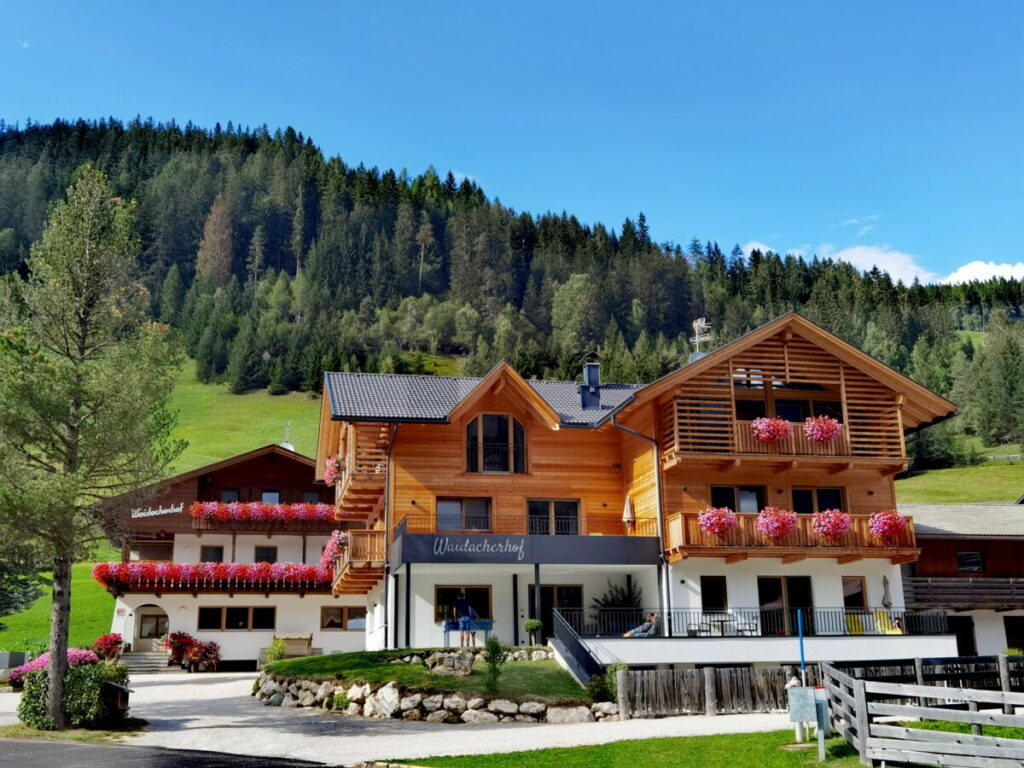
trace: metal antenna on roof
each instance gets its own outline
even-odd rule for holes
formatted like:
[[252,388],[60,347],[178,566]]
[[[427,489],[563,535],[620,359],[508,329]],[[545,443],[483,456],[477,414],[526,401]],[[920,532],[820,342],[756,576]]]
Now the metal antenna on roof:
[[691,344],[693,344],[697,353],[701,352],[700,345],[703,342],[710,341],[712,334],[710,325],[706,318],[702,317],[692,321],[692,326],[694,334],[690,339]]
[[294,452],[295,450],[294,445],[290,442],[291,438],[292,421],[288,421],[285,425],[283,442],[281,443],[281,447]]

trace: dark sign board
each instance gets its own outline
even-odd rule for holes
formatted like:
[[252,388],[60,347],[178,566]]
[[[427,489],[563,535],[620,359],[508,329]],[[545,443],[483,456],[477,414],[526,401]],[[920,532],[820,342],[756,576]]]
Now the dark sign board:
[[473,534],[442,533],[438,534],[401,534],[391,548],[391,563],[396,564],[407,562],[420,563],[591,564],[619,564],[656,565],[658,561],[658,541],[655,537]]

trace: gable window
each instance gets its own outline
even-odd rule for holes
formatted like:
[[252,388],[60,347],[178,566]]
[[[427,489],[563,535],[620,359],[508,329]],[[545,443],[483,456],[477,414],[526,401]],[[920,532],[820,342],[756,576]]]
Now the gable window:
[[223,503],[227,503],[238,502],[240,498],[240,493],[238,489],[224,489],[220,491],[220,501]]
[[302,502],[308,504],[316,504],[320,502],[320,496],[318,491],[304,491],[302,495]]
[[438,531],[446,532],[469,531],[490,531],[490,504],[489,499],[437,499],[436,527]]
[[738,399],[735,403],[736,420],[747,421],[752,421],[766,415],[766,403],[762,400],[750,400]]
[[261,562],[276,563],[278,548],[275,546],[256,546],[254,550],[254,562]]
[[793,488],[792,493],[792,510],[800,514],[808,514],[829,509],[844,509],[843,488]]
[[278,504],[281,500],[281,495],[279,490],[275,489],[263,489],[261,495],[261,501],[265,504]]
[[710,498],[712,507],[726,507],[736,512],[757,514],[765,505],[765,488],[761,486],[711,486]]
[[474,473],[480,472],[511,473],[522,474],[526,473],[525,440],[525,431],[521,423],[507,414],[481,414],[469,422],[466,429],[466,471]]
[[528,508],[529,534],[538,535],[579,535],[579,500],[529,500]]
[[224,546],[201,546],[200,553],[200,562],[223,562],[224,558]]
[[984,572],[984,560],[982,552],[957,552],[956,554],[958,571],[964,573],[980,573]]

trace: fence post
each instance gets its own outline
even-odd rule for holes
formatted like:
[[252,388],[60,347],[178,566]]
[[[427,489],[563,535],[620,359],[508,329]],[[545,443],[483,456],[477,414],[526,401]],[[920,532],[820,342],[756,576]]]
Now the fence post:
[[[1003,693],[1009,693],[1011,690],[1011,684],[1009,668],[1008,657],[1004,652],[997,655],[1000,682],[1000,686]],[[1003,712],[1010,715],[1014,714],[1015,710],[1014,705],[1007,702],[1003,704]]]
[[[922,658],[914,658],[914,668],[916,684],[920,686],[925,686]],[[922,707],[927,707],[927,699],[924,697],[918,697],[918,705]]]
[[716,696],[715,675],[715,669],[712,667],[704,667],[703,671],[704,675],[705,705],[705,714],[709,716],[713,716],[718,714],[718,705]]
[[630,717],[629,700],[628,694],[626,689],[627,683],[626,671],[620,669],[615,672],[616,679],[617,699],[619,714],[619,720],[628,720]]
[[867,757],[867,749],[869,734],[869,715],[867,705],[865,682],[861,680],[855,680],[853,690],[855,705],[854,715],[856,719],[855,727],[857,732],[859,759],[862,765],[872,766],[872,760]]
[[[978,723],[971,723],[971,731],[973,735],[979,736],[983,734],[982,725]],[[968,704],[968,710],[975,713],[979,711],[979,706],[977,701],[970,701]]]

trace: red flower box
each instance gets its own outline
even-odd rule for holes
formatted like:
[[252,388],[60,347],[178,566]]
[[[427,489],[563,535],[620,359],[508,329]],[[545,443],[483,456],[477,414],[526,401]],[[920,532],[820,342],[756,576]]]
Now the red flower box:
[[757,440],[764,443],[775,444],[783,441],[791,437],[792,433],[792,425],[788,420],[780,418],[774,418],[760,417],[751,423],[752,430]]

